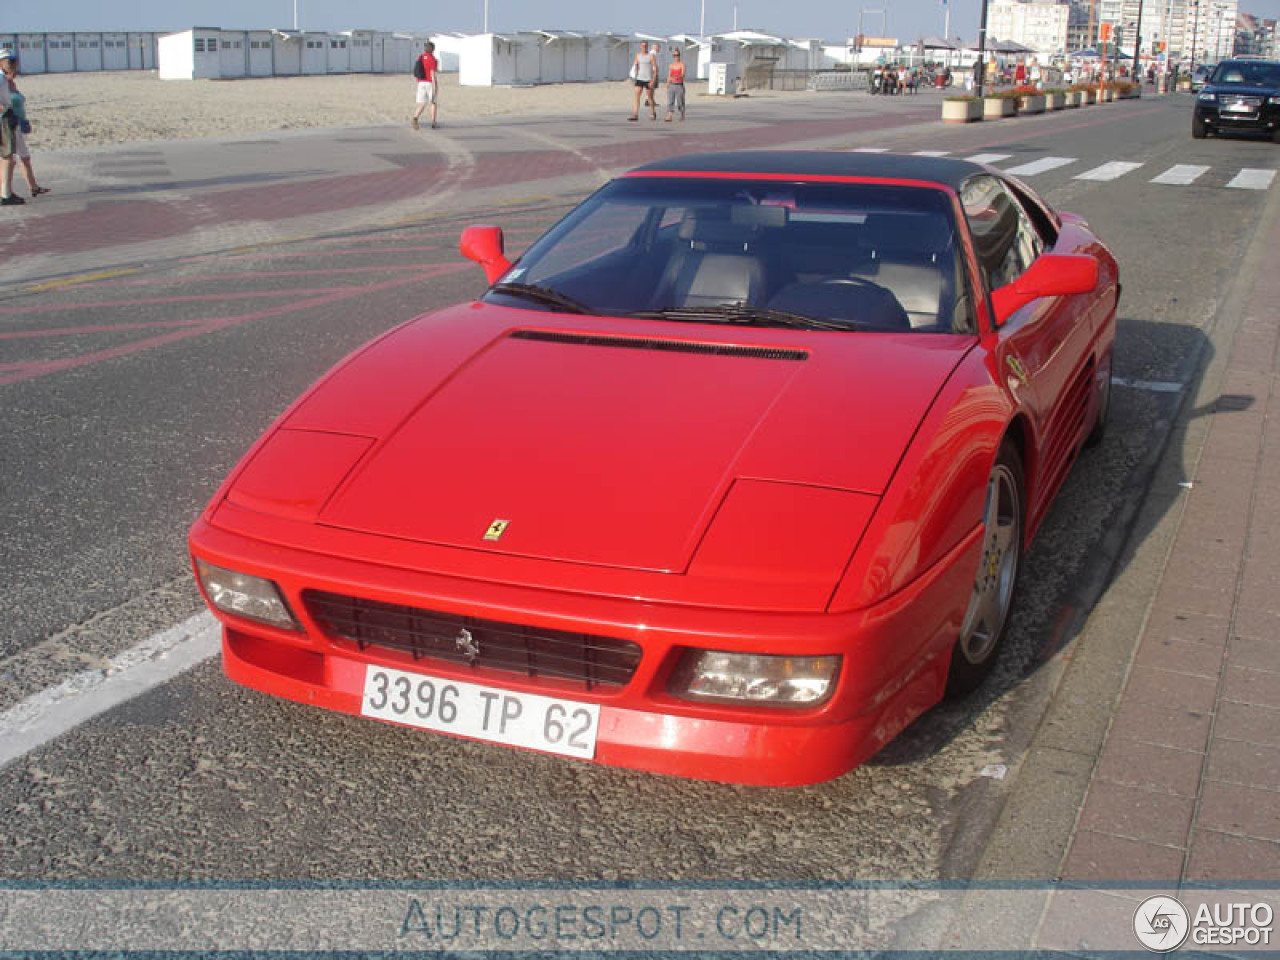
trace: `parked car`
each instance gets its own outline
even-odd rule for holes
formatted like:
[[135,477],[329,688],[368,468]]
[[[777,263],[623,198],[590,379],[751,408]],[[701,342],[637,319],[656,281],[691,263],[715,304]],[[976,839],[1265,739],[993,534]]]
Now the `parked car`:
[[491,285],[482,298],[400,324],[336,367],[281,416],[234,470],[189,533],[198,586],[223,625],[223,664],[230,678],[265,692],[350,714],[597,762],[722,781],[789,786],[832,778],[863,762],[944,695],[972,692],[992,668],[1008,625],[1024,553],[1083,445],[1100,436],[1107,415],[1119,285],[1116,261],[1080,217],[1056,212],[1026,186],[992,168],[957,159],[830,152],[727,152],[658,161],[612,180],[510,263],[498,226],[472,226],[462,234],[462,253],[482,266]]
[[1218,63],[1208,82],[1196,97],[1192,120],[1192,136],[1197,139],[1230,131],[1249,131],[1269,134],[1276,142],[1280,142],[1280,61],[1249,58],[1237,58]]
[[1196,66],[1191,75],[1191,88],[1193,92],[1199,91],[1208,81],[1214,70],[1214,66],[1209,64],[1201,64]]

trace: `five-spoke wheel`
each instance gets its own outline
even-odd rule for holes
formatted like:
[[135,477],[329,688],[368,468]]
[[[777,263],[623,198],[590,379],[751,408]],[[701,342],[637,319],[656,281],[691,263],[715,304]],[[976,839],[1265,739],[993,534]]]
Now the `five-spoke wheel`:
[[1022,464],[1016,449],[1007,441],[1002,447],[989,476],[983,519],[983,541],[972,594],[953,653],[947,684],[947,695],[964,695],[976,688],[991,670],[1007,627],[1021,565],[1024,513]]

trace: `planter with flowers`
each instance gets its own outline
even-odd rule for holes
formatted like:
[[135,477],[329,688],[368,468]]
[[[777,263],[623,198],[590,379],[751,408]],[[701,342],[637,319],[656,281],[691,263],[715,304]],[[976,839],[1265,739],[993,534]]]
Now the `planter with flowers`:
[[1045,109],[1048,111],[1058,111],[1066,108],[1067,92],[1061,89],[1050,89],[1045,91]]
[[951,96],[944,99],[942,107],[942,118],[945,123],[965,123],[983,120],[983,101],[974,96],[964,95],[962,96]]
[[1034,86],[1025,85],[1013,88],[1009,93],[1017,99],[1017,113],[1022,114],[1037,114],[1045,112],[1045,96]]
[[984,119],[996,119],[1017,116],[1017,98],[1009,91],[985,96],[983,100],[983,113]]

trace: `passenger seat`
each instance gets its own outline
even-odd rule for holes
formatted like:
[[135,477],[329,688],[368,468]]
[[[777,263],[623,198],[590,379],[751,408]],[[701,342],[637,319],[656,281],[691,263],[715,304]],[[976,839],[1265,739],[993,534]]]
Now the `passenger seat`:
[[712,306],[762,301],[766,281],[764,265],[755,251],[756,233],[750,228],[723,220],[688,218],[679,225],[678,246],[657,286],[653,303],[654,308]]

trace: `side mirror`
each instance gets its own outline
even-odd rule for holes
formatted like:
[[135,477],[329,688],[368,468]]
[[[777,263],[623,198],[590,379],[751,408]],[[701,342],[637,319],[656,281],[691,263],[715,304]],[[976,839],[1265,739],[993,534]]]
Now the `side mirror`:
[[513,265],[504,257],[504,237],[501,227],[486,225],[474,225],[465,228],[461,236],[460,249],[463,256],[481,265],[485,272],[488,281],[491,285]]
[[993,292],[992,297],[998,325],[1023,306],[1038,298],[1086,293],[1096,288],[1099,277],[1099,262],[1092,256],[1081,254],[1042,254],[1019,278]]

